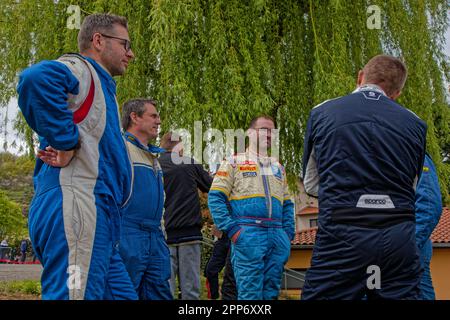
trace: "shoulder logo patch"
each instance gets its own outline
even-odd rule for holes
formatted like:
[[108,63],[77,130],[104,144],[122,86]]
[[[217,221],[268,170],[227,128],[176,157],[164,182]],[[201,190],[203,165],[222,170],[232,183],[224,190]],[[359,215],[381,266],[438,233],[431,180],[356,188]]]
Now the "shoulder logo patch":
[[271,166],[273,175],[278,179],[282,180],[282,173],[280,169],[277,165],[272,164]]
[[228,177],[228,173],[225,171],[218,171],[216,174],[217,176]]

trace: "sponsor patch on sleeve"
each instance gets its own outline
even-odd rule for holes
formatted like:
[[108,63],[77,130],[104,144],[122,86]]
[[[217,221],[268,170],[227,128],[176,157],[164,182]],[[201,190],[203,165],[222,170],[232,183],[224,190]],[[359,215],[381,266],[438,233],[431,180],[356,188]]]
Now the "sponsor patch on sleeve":
[[217,176],[228,177],[228,172],[224,171],[218,171],[216,174]]

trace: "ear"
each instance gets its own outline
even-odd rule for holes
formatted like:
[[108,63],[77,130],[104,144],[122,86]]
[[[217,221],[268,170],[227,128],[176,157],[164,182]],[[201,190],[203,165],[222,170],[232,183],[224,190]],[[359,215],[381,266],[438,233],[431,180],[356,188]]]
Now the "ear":
[[130,115],[130,117],[133,123],[136,123],[137,121],[138,116],[137,116],[136,112],[131,112]]
[[184,146],[182,142],[180,142],[176,145],[178,146],[178,151],[180,156],[183,156],[184,152]]
[[360,70],[358,73],[357,81],[357,85],[358,87],[362,85],[364,80],[364,74],[363,70]]
[[96,51],[100,51],[104,46],[104,41],[101,36],[100,33],[97,32],[93,34],[92,41],[92,48],[96,50]]

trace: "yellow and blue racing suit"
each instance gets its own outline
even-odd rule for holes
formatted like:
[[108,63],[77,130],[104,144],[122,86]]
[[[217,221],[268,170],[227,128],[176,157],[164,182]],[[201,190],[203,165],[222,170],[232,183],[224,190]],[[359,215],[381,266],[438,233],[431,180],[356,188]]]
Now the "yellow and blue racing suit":
[[281,284],[282,274],[290,253],[290,242],[294,236],[294,204],[288,192],[285,170],[280,163],[272,158],[264,157],[250,157],[250,152],[235,156],[223,162],[215,176],[209,195],[208,203],[215,224],[231,238],[240,231],[239,235],[231,247],[232,263],[235,275],[239,300],[277,299]]

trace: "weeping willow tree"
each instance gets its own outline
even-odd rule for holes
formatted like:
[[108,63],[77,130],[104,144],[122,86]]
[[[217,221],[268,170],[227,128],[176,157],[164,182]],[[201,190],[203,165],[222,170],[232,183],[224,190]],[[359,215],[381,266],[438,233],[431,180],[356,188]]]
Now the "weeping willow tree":
[[[252,117],[262,113],[272,115],[280,128],[281,158],[291,176],[295,177],[300,172],[304,128],[310,109],[323,100],[346,94],[354,89],[357,73],[372,56],[381,53],[392,54],[403,58],[409,69],[409,75],[404,92],[399,102],[418,114],[428,125],[427,148],[436,163],[441,180],[443,194],[447,196],[450,186],[450,165],[444,156],[450,145],[450,110],[444,82],[449,81],[448,58],[444,51],[444,35],[449,23],[447,0],[359,0],[355,1],[337,0],[208,0],[1,0],[0,5],[0,104],[5,105],[15,94],[18,72],[30,64],[43,59],[53,59],[64,53],[77,51],[76,44],[77,29],[68,28],[68,19],[73,19],[73,12],[68,12],[69,5],[78,5],[82,17],[90,13],[109,12],[127,16],[135,57],[125,76],[118,79],[118,98],[121,103],[130,98],[148,96],[158,99],[164,131],[170,128],[183,128],[193,130],[194,121],[202,121],[204,128],[226,129],[245,128]],[[32,135],[20,117],[16,126],[32,146]],[[370,28],[369,21],[379,18],[378,27]]]

